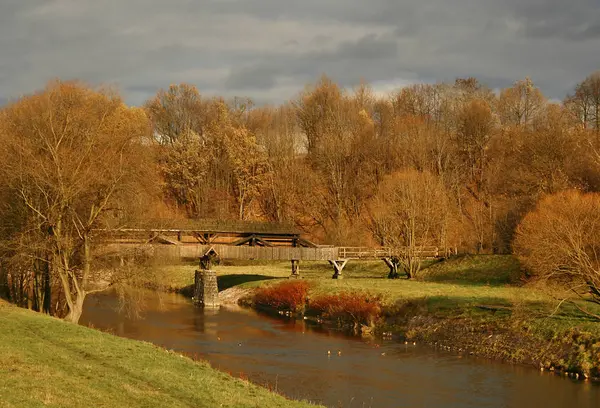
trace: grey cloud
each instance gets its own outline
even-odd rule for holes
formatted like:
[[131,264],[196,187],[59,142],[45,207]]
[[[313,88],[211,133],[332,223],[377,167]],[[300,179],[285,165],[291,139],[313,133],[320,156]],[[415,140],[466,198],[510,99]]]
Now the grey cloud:
[[575,84],[600,66],[596,57],[600,51],[599,0],[425,0],[418,2],[410,0],[307,0],[300,2],[289,0],[130,0],[125,2],[117,0],[2,0],[0,6],[0,96],[11,98],[39,89],[51,78],[78,78],[94,84],[106,83],[119,85],[128,103],[140,104],[158,90],[178,81],[196,84],[203,93],[248,96],[258,101],[277,102],[294,97],[297,92],[324,73],[347,87],[363,79],[380,84],[402,83],[408,81],[453,81],[456,77],[475,76],[492,87],[505,86],[528,75],[551,97],[562,98]]
[[329,60],[359,60],[368,59],[373,60],[395,58],[398,54],[398,43],[394,38],[380,37],[374,34],[369,34],[354,42],[343,42],[336,51],[326,56]]
[[[379,36],[372,34],[368,34],[355,41],[345,41],[333,50],[325,50],[291,54],[285,56],[275,53],[261,56],[259,61],[252,65],[241,67],[234,70],[225,83],[231,88],[250,89],[258,87],[273,87],[279,79],[286,79],[293,78],[300,82],[304,80],[315,80],[319,75],[338,70],[339,64],[343,64],[346,68],[344,72],[336,72],[335,79],[344,86],[358,83],[359,80],[368,76],[366,70],[359,72],[368,64],[378,61],[395,60],[398,55],[398,46],[396,41],[388,36]],[[379,79],[377,74],[370,79]]]
[[232,72],[225,82],[225,84],[228,88],[233,89],[249,90],[259,88],[272,88],[276,83],[275,77],[279,74],[279,70],[275,67],[267,65],[258,64],[253,66],[243,67]]
[[528,36],[535,38],[560,38],[572,41],[578,41],[590,39],[597,39],[600,35],[600,3],[596,0],[576,0],[572,1],[552,0],[532,0],[521,2],[514,0],[516,3],[514,7],[516,17],[523,21],[524,31]]

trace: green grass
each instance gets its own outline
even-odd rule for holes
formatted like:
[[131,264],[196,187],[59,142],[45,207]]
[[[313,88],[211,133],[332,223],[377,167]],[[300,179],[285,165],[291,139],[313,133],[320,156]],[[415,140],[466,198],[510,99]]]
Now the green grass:
[[[487,319],[497,319],[505,316],[505,308],[518,312],[532,323],[533,327],[547,328],[552,327],[554,331],[576,327],[600,334],[600,324],[592,321],[575,308],[565,304],[554,314],[557,302],[544,292],[522,284],[520,264],[515,257],[507,255],[468,255],[437,262],[427,262],[416,280],[399,279],[387,280],[388,269],[383,261],[349,261],[343,272],[343,280],[332,280],[333,268],[326,262],[301,262],[300,275],[313,284],[311,295],[349,291],[368,291],[382,296],[385,303],[391,305],[408,301],[418,301],[424,304],[427,313],[441,317],[472,316]],[[220,291],[235,286],[243,288],[251,288],[274,283],[281,279],[287,279],[291,272],[290,262],[246,261],[226,261],[214,268],[218,275]],[[176,266],[156,266],[166,281],[171,282],[172,287],[184,287],[193,284],[195,263]],[[600,314],[600,310],[592,305],[592,309]],[[493,308],[483,309],[479,306]]]
[[419,279],[430,282],[437,282],[480,285],[486,285],[497,286],[509,284],[515,284],[519,282],[521,275],[521,266],[517,259],[511,256],[484,255],[476,256],[465,255],[445,262],[437,262],[424,269]]
[[308,403],[287,400],[262,388],[213,369],[207,364],[195,362],[190,359],[147,343],[121,338],[0,303],[0,407],[9,407],[155,407],[309,407]]

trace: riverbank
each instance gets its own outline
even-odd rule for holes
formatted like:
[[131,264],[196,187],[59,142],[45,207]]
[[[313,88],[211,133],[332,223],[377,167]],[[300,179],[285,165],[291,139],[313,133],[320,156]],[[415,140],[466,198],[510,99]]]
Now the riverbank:
[[[373,331],[378,335],[389,334],[401,341],[425,343],[447,350],[497,359],[513,363],[530,365],[540,369],[565,373],[582,379],[600,376],[600,323],[589,318],[573,307],[564,304],[557,309],[557,302],[546,293],[523,282],[519,262],[511,256],[480,255],[460,257],[428,265],[416,281],[386,279],[387,269],[381,261],[366,262],[350,261],[344,270],[344,280],[331,280],[332,269],[325,263],[308,262],[301,265],[301,276],[310,284],[309,299],[325,294],[349,293],[366,293],[380,297],[383,305],[382,311]],[[228,288],[234,288],[236,293],[251,298],[247,291],[281,282],[290,275],[290,265],[286,263],[249,262],[225,263],[215,268],[219,276],[219,287],[231,300],[236,298]],[[174,276],[182,277],[173,269]]]
[[181,407],[303,407],[315,406],[307,403],[288,400],[263,388],[213,369],[209,365],[147,343],[123,338],[73,324],[9,305],[0,301],[0,407],[79,407],[88,406],[117,407],[152,407],[156,406]]

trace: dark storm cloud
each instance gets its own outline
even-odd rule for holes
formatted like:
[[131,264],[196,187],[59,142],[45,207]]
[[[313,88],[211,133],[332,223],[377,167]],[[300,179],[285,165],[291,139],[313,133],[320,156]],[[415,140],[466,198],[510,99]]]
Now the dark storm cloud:
[[524,26],[524,32],[529,36],[535,38],[559,38],[574,41],[578,41],[598,39],[600,35],[600,3],[596,0],[576,0],[572,1],[554,0],[530,0],[525,2],[515,1],[515,14],[522,19]]
[[457,77],[475,76],[492,87],[502,87],[530,75],[548,96],[561,99],[574,85],[600,66],[597,56],[600,51],[600,2],[596,0],[381,0],[303,0],[171,0],[101,0],[5,0],[0,2],[0,97],[6,100],[39,89],[51,78],[78,78],[94,84],[103,83],[118,85],[129,103],[140,104],[161,88],[180,82],[195,83],[203,93],[250,96],[259,102],[278,102],[292,97],[307,84],[325,73],[344,86],[352,86],[362,79],[373,83],[381,90],[414,81],[452,81]]
[[[316,80],[320,75],[335,71],[338,64],[344,64],[346,68],[343,72],[335,72],[335,78],[342,86],[349,86],[357,83],[362,79],[376,80],[379,75],[375,75],[369,79],[364,66],[398,59],[398,43],[389,35],[379,36],[372,34],[368,34],[354,41],[344,41],[332,50],[324,50],[305,52],[284,56],[274,53],[262,56],[260,60],[254,64],[234,69],[225,84],[231,88],[251,89],[274,86],[278,80],[293,79],[299,83]],[[376,72],[377,68],[372,67],[369,71]]]

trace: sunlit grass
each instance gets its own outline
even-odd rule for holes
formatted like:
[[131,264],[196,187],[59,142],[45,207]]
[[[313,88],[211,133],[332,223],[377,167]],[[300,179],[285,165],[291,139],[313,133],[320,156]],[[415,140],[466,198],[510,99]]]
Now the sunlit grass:
[[[332,280],[333,268],[326,262],[301,262],[300,273],[302,278],[312,283],[311,295],[349,291],[365,291],[382,296],[384,303],[388,305],[417,300],[426,304],[429,312],[441,316],[475,315],[494,318],[504,316],[507,309],[519,313],[539,325],[564,329],[575,326],[600,333],[600,324],[594,322],[573,307],[564,304],[556,311],[557,301],[545,292],[523,284],[519,261],[510,255],[473,255],[425,264],[417,280],[398,279],[394,280],[387,279],[388,269],[383,261],[349,261],[343,272],[343,279]],[[276,283],[279,279],[287,279],[291,273],[291,262],[241,261],[226,261],[214,267],[219,277],[221,290],[234,286],[242,288],[252,288]],[[195,263],[176,266],[160,266],[166,280],[171,281],[174,288],[188,286],[193,283]],[[592,310],[598,310],[592,305]]]
[[287,400],[262,388],[213,369],[206,363],[199,363],[175,353],[171,353],[147,343],[121,338],[0,303],[0,406],[5,407],[101,407],[306,407],[310,404]]

